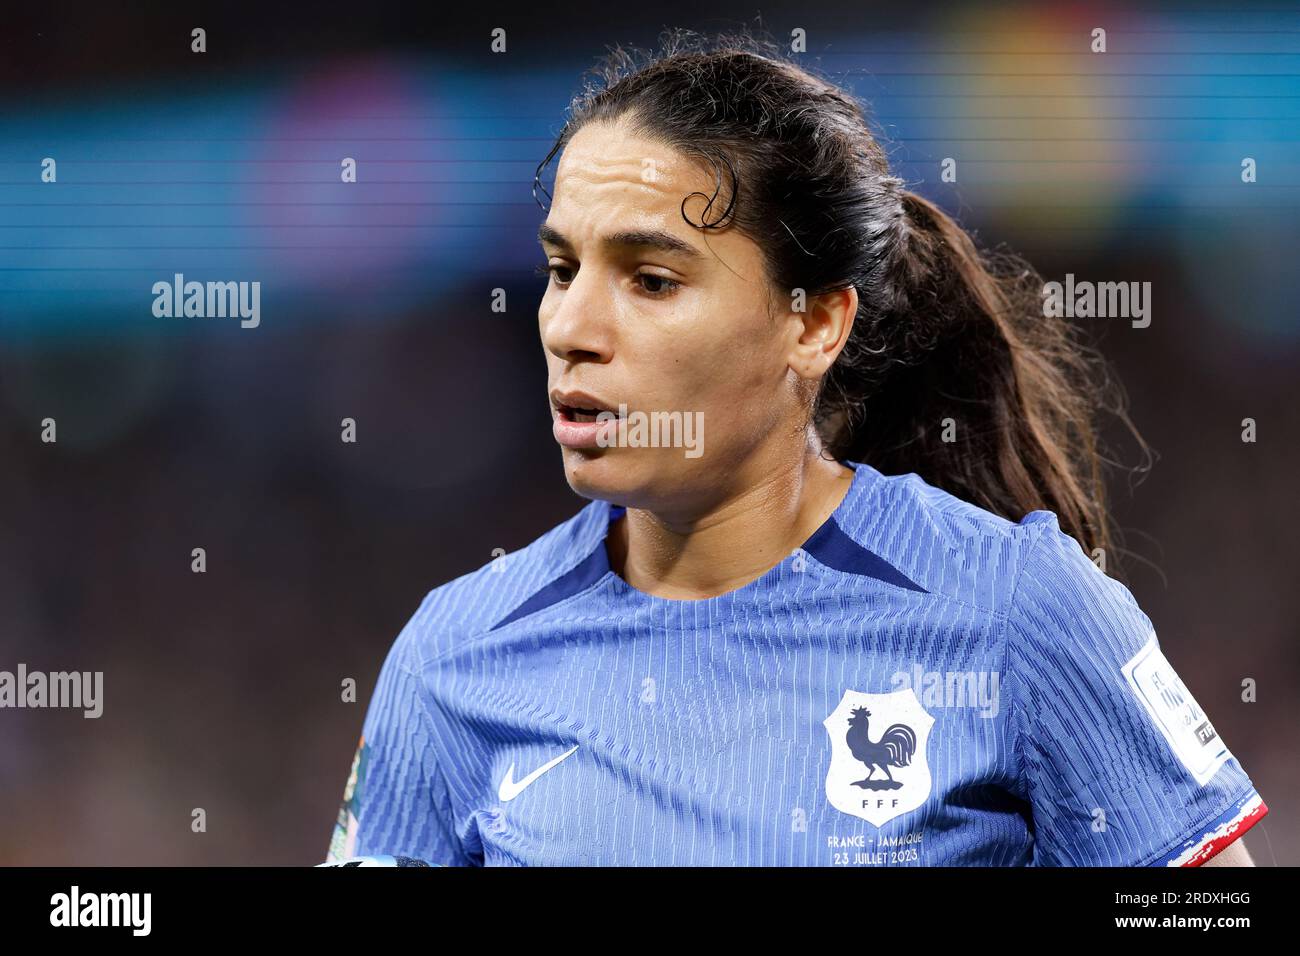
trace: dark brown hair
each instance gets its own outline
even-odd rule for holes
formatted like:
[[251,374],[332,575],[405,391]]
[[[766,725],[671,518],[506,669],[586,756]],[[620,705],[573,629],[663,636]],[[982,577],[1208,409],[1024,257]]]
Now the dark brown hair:
[[[1041,276],[1012,253],[979,251],[964,230],[936,205],[910,191],[895,177],[859,103],[844,90],[783,58],[775,44],[744,32],[708,39],[689,30],[668,30],[657,55],[617,46],[600,61],[569,108],[569,118],[533,180],[535,198],[543,169],[581,127],[593,121],[626,121],[631,130],[704,162],[716,172],[717,187],[698,223],[686,220],[701,230],[734,224],[761,247],[769,280],[781,294],[811,296],[855,286],[860,300],[851,336],[818,390],[809,410],[830,456],[868,463],[888,475],[914,472],[931,484],[1015,522],[1036,508],[1050,510],[1085,550],[1110,549],[1110,528],[1093,417],[1107,402],[1133,430],[1098,352],[1082,344],[1066,319],[1044,316]],[[944,419],[954,422],[956,441],[944,441]]]

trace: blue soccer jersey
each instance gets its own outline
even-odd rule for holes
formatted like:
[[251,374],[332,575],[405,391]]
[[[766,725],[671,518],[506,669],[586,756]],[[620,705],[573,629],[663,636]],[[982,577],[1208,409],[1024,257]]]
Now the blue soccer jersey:
[[392,646],[371,701],[328,858],[393,853],[450,865],[1115,865],[1198,865],[1268,812],[1251,781],[1164,657],[1150,621],[1125,587],[1103,574],[1047,510],[1011,523],[909,475],[887,477],[868,465],[846,462],[856,473],[844,501],[802,547],[745,587],[709,599],[674,600],[641,593],[611,570],[605,545],[608,527],[624,510],[597,500],[526,547],[431,591]]

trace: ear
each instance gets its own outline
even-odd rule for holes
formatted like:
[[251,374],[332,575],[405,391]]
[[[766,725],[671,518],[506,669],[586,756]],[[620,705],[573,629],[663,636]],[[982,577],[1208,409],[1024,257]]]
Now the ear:
[[789,367],[803,378],[816,381],[822,378],[842,351],[851,333],[858,306],[857,288],[851,286],[846,289],[826,293],[807,299],[805,311],[789,311],[792,335],[788,356]]

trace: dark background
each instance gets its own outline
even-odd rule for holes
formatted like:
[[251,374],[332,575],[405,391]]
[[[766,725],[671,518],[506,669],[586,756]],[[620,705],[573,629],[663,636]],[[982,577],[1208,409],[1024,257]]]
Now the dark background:
[[[1294,557],[1300,418],[1293,395],[1300,339],[1297,239],[1300,11],[1289,5],[1186,5],[1141,13],[1088,3],[1049,13],[1033,5],[702,4],[568,5],[489,6],[423,17],[395,6],[219,9],[6,11],[0,21],[0,669],[104,671],[104,717],[85,721],[79,711],[0,710],[0,864],[306,864],[322,860],[374,678],[392,640],[428,590],[530,541],[583,505],[567,487],[550,430],[535,312],[542,291],[531,175],[550,147],[581,74],[612,43],[651,45],[664,25],[715,31],[758,22],[780,40],[807,29],[807,63],[870,102],[898,173],[991,245],[1004,243],[1029,257],[1046,278],[1152,282],[1153,323],[1140,330],[1121,319],[1083,320],[1115,367],[1153,460],[1113,426],[1112,506],[1125,541],[1124,579],[1156,625],[1162,646],[1272,808],[1247,841],[1261,866],[1300,859],[1295,812],[1299,593]],[[261,327],[241,330],[237,319],[154,319],[151,286],[177,272],[189,279],[262,281]],[[359,183],[339,184],[341,157],[358,159]],[[1108,53],[1088,52],[1092,27],[1108,28]],[[939,181],[939,160],[957,158],[959,183]],[[39,183],[44,156],[58,159],[58,184]],[[341,418],[358,420],[358,444],[339,442]],[[1241,157],[1258,160],[1258,183],[1240,183]],[[507,29],[508,54],[491,54],[489,31]],[[58,420],[58,444],[40,442],[42,418]],[[206,28],[208,53],[190,53],[192,27]],[[208,573],[190,572],[192,548],[207,549]],[[207,810],[208,833],[190,832],[192,808]],[[359,702],[340,702],[340,681],[357,680]],[[508,312],[490,311],[492,289],[507,290]],[[1258,702],[1241,702],[1242,679],[1258,681]],[[1258,422],[1258,442],[1240,441],[1245,417]]]

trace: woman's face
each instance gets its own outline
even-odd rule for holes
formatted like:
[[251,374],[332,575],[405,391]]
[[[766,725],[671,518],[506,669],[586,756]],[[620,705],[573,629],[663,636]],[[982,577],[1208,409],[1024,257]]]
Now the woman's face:
[[[580,495],[668,514],[753,477],[752,468],[794,463],[806,448],[806,395],[798,388],[802,372],[820,376],[841,346],[838,328],[817,333],[818,319],[791,310],[769,287],[758,246],[731,226],[703,231],[683,220],[683,208],[692,221],[714,221],[725,208],[725,192],[707,213],[704,209],[717,186],[713,172],[663,145],[609,124],[588,124],[571,139],[559,162],[551,209],[539,235],[552,274],[539,309],[540,334],[547,360],[551,410],[569,484]],[[613,444],[618,424],[574,425],[584,416],[562,406],[574,391],[573,405],[629,412],[625,445]],[[653,446],[655,413],[679,413],[658,418],[680,424],[658,430],[660,447]],[[641,445],[633,446],[638,413],[647,426]]]

